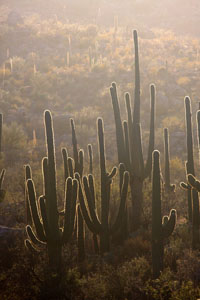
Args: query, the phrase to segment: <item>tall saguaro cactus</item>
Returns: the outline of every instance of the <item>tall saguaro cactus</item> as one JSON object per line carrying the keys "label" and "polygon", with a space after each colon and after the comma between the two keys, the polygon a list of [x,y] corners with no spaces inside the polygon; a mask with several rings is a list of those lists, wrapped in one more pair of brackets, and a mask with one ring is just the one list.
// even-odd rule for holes
{"label": "tall saguaro cactus", "polygon": [[160,273],[163,269],[164,244],[164,239],[170,236],[174,229],[176,221],[176,210],[172,209],[169,217],[164,215],[162,223],[161,208],[161,181],[160,158],[160,153],[156,149],[153,153],[153,160],[152,183],[152,258],[153,274],[154,278],[159,277]]}
{"label": "tall saguaro cactus", "polygon": [[133,115],[131,109],[130,96],[127,92],[125,96],[128,123],[122,123],[116,86],[115,82],[110,89],[115,122],[118,157],[118,163],[124,163],[125,167],[130,173],[130,181],[132,204],[132,229],[137,230],[141,224],[142,220],[143,192],[143,183],[146,178],[150,176],[152,167],[152,153],[154,149],[155,131],[154,125],[155,121],[155,87],[152,83],[150,87],[151,102],[150,115],[150,125],[149,142],[147,159],[145,164],[144,158],[143,156],[142,141],[140,121],[140,89],[138,47],[137,36],[134,32],[135,50],[136,59],[135,66],[136,70],[135,89],[135,97]]}
{"label": "tall saguaro cactus", "polygon": [[[107,172],[106,165],[104,138],[103,120],[99,117],[98,122],[98,131],[99,151],[101,187],[101,218],[98,217],[96,210],[95,203],[96,195],[94,179],[93,175],[91,173],[88,177],[84,176],[83,179],[83,184],[79,183],[79,199],[83,216],[88,227],[91,232],[100,236],[100,251],[102,254],[110,250],[110,236],[119,229],[122,223],[123,218],[125,211],[128,188],[129,175],[127,171],[123,173],[123,181],[120,196],[120,204],[118,214],[114,223],[109,224],[109,214],[110,198],[112,179],[116,173],[116,168],[113,168],[110,173]],[[80,178],[77,174],[75,178]]]}
{"label": "tall saguaro cactus", "polygon": [[[192,120],[191,105],[191,101],[189,97],[185,97],[185,109],[186,129],[186,136],[187,152],[186,171],[186,178],[188,174],[195,176],[194,160],[193,151],[193,137]],[[192,194],[192,191],[191,186],[183,182],[180,184],[183,189],[187,190],[188,210],[188,218],[190,223],[192,223],[192,217],[193,213],[192,202],[193,200],[192,195],[196,194],[195,193],[194,191]],[[195,198],[197,198],[196,195]]]}
{"label": "tall saguaro cactus", "polygon": [[[187,164],[188,168],[187,173],[187,178],[189,185],[187,184],[181,183],[181,186],[186,188],[190,194],[190,205],[189,210],[191,215],[192,225],[192,243],[193,249],[195,249],[199,248],[200,244],[200,220],[199,215],[200,217],[199,199],[198,194],[200,191],[200,182],[195,178],[194,173],[190,173],[189,174],[189,170],[194,172],[194,159],[192,160],[193,164],[189,169],[189,165]],[[199,149],[200,141],[200,111],[197,111],[197,120],[196,118],[197,124],[197,131],[198,147]],[[192,143],[192,137],[190,137],[189,142]],[[190,132],[189,130],[189,134],[192,134],[192,129]],[[191,145],[190,143],[190,147],[191,149]]]}
{"label": "tall saguaro cactus", "polygon": [[27,188],[31,212],[36,234],[31,226],[27,225],[27,232],[29,239],[25,241],[28,248],[32,248],[32,243],[38,245],[46,244],[47,246],[50,266],[55,272],[60,272],[62,265],[62,245],[68,242],[72,235],[74,227],[74,223],[78,185],[77,180],[70,177],[68,177],[65,187],[65,197],[64,224],[63,228],[60,228],[59,223],[59,215],[57,203],[56,165],[55,150],[52,119],[50,111],[45,111],[45,126],[46,140],[47,156],[43,160],[42,167],[43,165],[44,191],[44,195],[39,197],[39,202],[40,206],[38,206],[37,202],[35,189],[33,180],[31,178],[27,180]]}

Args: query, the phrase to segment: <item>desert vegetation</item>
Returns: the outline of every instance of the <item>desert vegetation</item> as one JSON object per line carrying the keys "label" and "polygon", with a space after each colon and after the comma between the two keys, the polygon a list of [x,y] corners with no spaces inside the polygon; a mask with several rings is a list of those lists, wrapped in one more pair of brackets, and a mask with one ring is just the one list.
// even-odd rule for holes
{"label": "desert vegetation", "polygon": [[[135,23],[131,23],[128,11],[126,22],[119,2],[115,8],[117,15],[106,15],[104,0],[97,11],[98,4],[87,0],[81,7],[77,0],[66,6],[59,0],[54,13],[55,3],[51,0],[47,10],[44,2],[35,0],[35,4],[19,2],[20,10],[16,11],[15,0],[1,6],[0,23],[0,240],[0,299],[111,299],[115,300],[148,299],[200,299],[200,259],[199,162],[200,132],[199,79],[200,65],[199,54],[200,40],[197,35],[180,35],[181,21],[177,26],[177,31],[169,30],[168,25],[148,28],[149,16],[145,28],[143,24],[146,12],[141,1],[125,1],[124,9],[136,8]],[[154,0],[154,8],[150,11],[153,17],[160,8],[158,1]]]}

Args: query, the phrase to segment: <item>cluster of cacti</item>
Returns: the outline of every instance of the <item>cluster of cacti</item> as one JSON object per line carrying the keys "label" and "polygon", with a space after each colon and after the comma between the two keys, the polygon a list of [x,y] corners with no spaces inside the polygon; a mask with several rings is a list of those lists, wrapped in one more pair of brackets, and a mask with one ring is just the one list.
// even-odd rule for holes
{"label": "cluster of cacti", "polygon": [[170,212],[170,216],[164,216],[162,222],[161,207],[161,181],[160,158],[160,153],[156,149],[153,153],[153,160],[152,183],[152,257],[153,275],[156,279],[160,274],[163,269],[164,244],[164,240],[170,236],[174,229],[176,221],[176,210],[172,209]]}
{"label": "cluster of cacti", "polygon": [[140,117],[140,76],[139,63],[138,42],[137,31],[134,30],[133,34],[134,38],[135,52],[135,84],[134,103],[133,114],[131,109],[130,96],[127,92],[125,96],[127,113],[128,123],[126,120],[122,123],[116,86],[115,82],[110,89],[114,114],[116,130],[116,135],[118,159],[118,163],[123,163],[130,174],[130,182],[132,201],[132,225],[131,223],[132,230],[137,230],[142,223],[143,189],[143,183],[145,179],[151,175],[152,163],[152,153],[154,149],[154,138],[155,132],[154,128],[155,114],[155,86],[152,84],[150,88],[151,99],[150,126],[148,156],[145,164],[143,156]]}
{"label": "cluster of cacti", "polygon": [[32,249],[34,248],[33,244],[37,246],[41,246],[45,243],[47,246],[50,266],[55,272],[60,272],[62,267],[62,246],[70,240],[73,232],[78,188],[78,184],[77,180],[70,177],[67,178],[65,186],[65,199],[64,222],[63,228],[60,228],[59,223],[59,214],[57,202],[56,164],[55,155],[54,137],[51,113],[49,111],[45,111],[45,120],[47,155],[43,160],[42,164],[43,172],[43,195],[39,197],[39,206],[38,204],[33,180],[31,178],[27,180],[27,189],[32,217],[36,233],[34,233],[33,227],[28,225],[26,229],[29,238],[26,242],[27,247]]}
{"label": "cluster of cacti", "polygon": [[[199,227],[200,224],[199,219],[199,201],[198,192],[194,185],[191,183],[195,183],[195,180],[191,180],[195,175],[194,161],[193,148],[193,138],[192,119],[191,106],[191,102],[189,97],[185,97],[185,106],[186,124],[187,146],[187,152],[186,173],[186,178],[189,179],[189,184],[182,182],[180,184],[183,189],[187,190],[188,208],[188,219],[191,224],[192,222],[192,242],[193,248],[197,248],[199,245],[200,240],[199,233],[200,228]],[[199,125],[198,128],[199,130]]]}
{"label": "cluster of cacti", "polygon": [[94,182],[94,178],[92,174],[83,177],[82,184],[80,181],[80,177],[77,173],[76,177],[79,181],[79,199],[83,216],[88,227],[93,234],[99,235],[100,239],[100,252],[103,253],[110,251],[110,236],[117,231],[120,227],[125,211],[129,177],[128,172],[124,172],[123,177],[123,182],[120,195],[120,202],[118,214],[114,223],[109,225],[109,215],[110,197],[112,178],[115,176],[117,169],[114,167],[110,173],[107,172],[106,165],[104,137],[103,120],[99,118],[98,121],[98,135],[99,149],[100,169],[101,199],[101,219],[99,220],[95,205],[96,199],[96,194]]}
{"label": "cluster of cacti", "polygon": [[[129,93],[125,95],[127,114],[127,121],[122,122],[116,86],[115,82],[110,89],[115,120],[117,147],[119,167],[119,208],[115,220],[111,220],[110,207],[112,181],[117,171],[116,166],[109,172],[107,172],[103,120],[98,118],[97,123],[100,171],[100,198],[95,188],[95,180],[93,174],[93,153],[92,146],[88,144],[89,176],[83,176],[84,158],[84,151],[78,149],[74,120],[71,119],[73,158],[69,157],[66,147],[62,149],[64,169],[65,193],[65,206],[63,211],[59,212],[57,201],[56,162],[53,127],[51,113],[45,110],[45,125],[47,156],[42,160],[43,183],[43,194],[37,202],[35,189],[30,167],[27,165],[25,169],[26,190],[27,232],[29,238],[26,242],[27,247],[31,249],[39,248],[46,243],[50,266],[55,272],[60,272],[62,268],[62,246],[69,242],[74,233],[74,229],[77,230],[78,261],[82,262],[85,258],[85,233],[84,222],[92,233],[95,252],[103,254],[110,251],[110,238],[120,232],[122,242],[127,236],[127,219],[128,212],[127,203],[128,186],[130,182],[132,204],[133,208],[132,215],[132,229],[137,230],[141,224],[143,199],[143,183],[146,178],[151,176],[151,170],[153,165],[152,180],[152,251],[153,273],[154,277],[158,277],[163,268],[164,241],[173,232],[176,220],[176,211],[171,209],[170,216],[165,216],[162,224],[161,209],[161,183],[160,156],[159,152],[154,150],[155,98],[155,85],[150,86],[151,103],[150,130],[149,139],[148,156],[145,164],[143,156],[140,120],[140,77],[137,32],[134,30],[135,60],[135,84],[134,107],[132,112]],[[165,153],[165,186],[168,191],[174,190],[174,186],[170,182],[168,130],[164,129]],[[98,197],[100,199],[101,208],[100,218],[96,207]],[[63,226],[60,221],[60,217],[64,217]],[[192,162],[190,157],[188,163]],[[100,243],[99,251],[98,238]]]}
{"label": "cluster of cacti", "polygon": [[[25,166],[26,191],[25,200],[26,198],[27,225],[26,229],[29,238],[25,242],[26,246],[33,251],[41,248],[45,243],[47,246],[49,263],[52,270],[60,273],[62,266],[62,246],[69,242],[73,234],[75,225],[75,214],[76,217],[78,256],[79,263],[85,259],[85,253],[84,218],[88,227],[93,234],[95,252],[98,253],[99,249],[97,235],[100,235],[100,250],[102,254],[110,250],[110,236],[120,227],[124,212],[125,211],[129,177],[127,171],[125,173],[121,163],[120,170],[123,170],[123,183],[121,183],[120,196],[121,198],[119,210],[115,223],[110,226],[108,221],[109,217],[109,210],[110,194],[112,179],[116,173],[116,168],[113,168],[110,174],[107,173],[105,156],[103,123],[102,119],[98,119],[98,130],[101,178],[101,222],[96,214],[96,195],[93,175],[85,176],[82,179],[83,171],[83,150],[78,151],[74,121],[71,119],[73,152],[74,159],[69,157],[66,148],[62,149],[63,160],[64,164],[65,194],[65,206],[64,211],[59,212],[57,202],[56,165],[54,138],[52,119],[50,111],[45,111],[45,126],[47,153],[47,157],[43,158],[42,164],[43,180],[43,194],[37,202],[35,189],[30,166]],[[92,148],[90,144],[88,148],[90,160],[90,169],[92,172]],[[63,227],[60,227],[60,222],[59,217],[64,216]],[[78,196],[80,204],[76,205]],[[85,195],[87,200],[87,205],[85,205]],[[89,213],[87,209],[88,204]]]}

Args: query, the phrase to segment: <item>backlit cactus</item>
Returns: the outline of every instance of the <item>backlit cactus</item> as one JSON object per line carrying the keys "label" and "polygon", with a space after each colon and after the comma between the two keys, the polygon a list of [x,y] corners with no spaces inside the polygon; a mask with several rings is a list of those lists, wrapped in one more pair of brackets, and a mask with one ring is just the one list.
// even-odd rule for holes
{"label": "backlit cactus", "polygon": [[122,124],[119,104],[116,86],[115,82],[110,89],[114,114],[116,131],[116,135],[118,158],[118,163],[123,163],[130,174],[130,181],[132,204],[132,229],[137,230],[142,223],[143,191],[143,183],[145,179],[151,175],[152,163],[152,153],[154,149],[154,141],[155,131],[154,127],[155,117],[155,87],[152,83],[150,90],[151,97],[150,128],[148,154],[146,164],[143,157],[142,142],[140,120],[140,82],[139,67],[138,48],[137,35],[134,31],[135,51],[135,94],[133,115],[131,110],[130,95],[126,93],[125,97],[128,121]]}
{"label": "backlit cactus", "polygon": [[75,216],[78,185],[77,180],[70,177],[67,178],[65,186],[65,195],[64,224],[62,228],[60,228],[59,221],[59,215],[57,203],[57,194],[56,171],[56,165],[55,150],[53,128],[51,113],[49,111],[45,111],[45,120],[47,157],[44,158],[42,163],[44,184],[43,185],[43,195],[39,197],[39,207],[37,202],[35,189],[33,179],[27,179],[27,188],[31,212],[36,234],[31,226],[26,227],[29,239],[25,241],[28,248],[33,248],[32,244],[41,245],[45,243],[47,245],[50,268],[56,272],[60,272],[62,265],[62,246],[69,241],[72,235],[74,227],[74,220]]}
{"label": "backlit cactus", "polygon": [[76,173],[76,178],[79,179],[79,199],[82,213],[89,230],[95,234],[99,235],[100,239],[100,250],[101,254],[105,253],[110,251],[110,236],[119,229],[122,223],[123,217],[125,212],[126,202],[128,187],[129,176],[128,172],[124,172],[123,177],[123,181],[120,196],[120,202],[118,214],[114,223],[109,224],[109,216],[110,196],[112,180],[116,173],[116,168],[113,168],[110,173],[107,172],[106,165],[105,149],[104,140],[103,120],[99,117],[98,122],[98,132],[99,150],[101,181],[100,180],[101,188],[101,216],[100,220],[97,214],[95,205],[96,197],[94,178],[92,174],[89,174],[88,177],[84,176],[82,184],[80,181],[80,176]]}
{"label": "backlit cactus", "polygon": [[164,216],[162,222],[161,207],[161,181],[160,158],[160,154],[158,150],[154,150],[153,155],[153,160],[152,183],[152,258],[153,274],[154,278],[159,277],[160,273],[163,269],[164,244],[164,240],[170,236],[174,229],[176,222],[176,210],[172,209],[170,212],[170,216]]}

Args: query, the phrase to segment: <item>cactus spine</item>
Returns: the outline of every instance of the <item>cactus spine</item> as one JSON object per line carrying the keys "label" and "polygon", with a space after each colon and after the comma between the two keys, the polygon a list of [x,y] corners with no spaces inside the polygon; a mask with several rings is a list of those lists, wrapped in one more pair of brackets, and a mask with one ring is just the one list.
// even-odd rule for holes
{"label": "cactus spine", "polygon": [[153,153],[153,161],[152,184],[152,258],[153,274],[154,278],[159,277],[160,273],[163,269],[164,244],[163,243],[165,238],[169,237],[173,231],[175,226],[176,220],[176,210],[172,209],[169,217],[167,216],[164,217],[162,223],[161,208],[161,181],[160,158],[160,153],[156,149]]}
{"label": "cactus spine", "polygon": [[[128,189],[128,185],[129,177],[128,172],[124,172],[123,177],[123,181],[121,193],[120,198],[120,205],[117,217],[113,225],[109,225],[109,212],[110,196],[112,179],[116,173],[116,168],[113,168],[110,173],[107,172],[106,165],[104,137],[103,120],[100,117],[97,122],[98,130],[99,152],[100,164],[101,182],[101,219],[99,219],[95,208],[95,201],[96,197],[95,188],[94,177],[90,173],[88,177],[84,176],[83,179],[83,184],[79,184],[79,199],[82,213],[84,217],[86,223],[90,231],[100,236],[100,250],[101,254],[110,251],[110,236],[120,228],[123,217],[125,210],[127,193]],[[76,177],[80,180],[80,176],[76,173]],[[87,206],[85,202],[86,197]],[[84,193],[82,192],[84,187]]]}
{"label": "cactus spine", "polygon": [[[31,211],[36,234],[34,232],[31,226],[27,225],[27,232],[29,239],[25,241],[26,245],[30,248],[32,247],[32,243],[38,245],[45,243],[47,245],[50,268],[57,273],[60,273],[62,266],[62,246],[69,241],[72,235],[74,227],[74,221],[75,215],[78,184],[77,180],[68,177],[65,187],[65,200],[64,221],[64,225],[62,229],[59,226],[59,214],[57,204],[56,170],[55,150],[53,128],[51,113],[49,111],[45,111],[45,126],[47,154],[47,157],[43,159],[43,165],[44,188],[44,195],[39,197],[40,210],[37,204],[35,189],[33,180],[28,178],[27,187]],[[39,218],[41,214],[42,220]]]}

